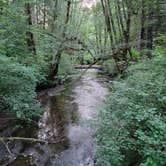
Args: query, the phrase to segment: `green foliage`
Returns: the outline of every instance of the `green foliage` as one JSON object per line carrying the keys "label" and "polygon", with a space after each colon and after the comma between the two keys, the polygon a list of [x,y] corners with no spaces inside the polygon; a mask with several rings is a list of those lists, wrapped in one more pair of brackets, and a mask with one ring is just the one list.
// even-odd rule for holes
{"label": "green foliage", "polygon": [[27,19],[25,15],[25,10],[22,3],[16,2],[14,3],[4,3],[2,7],[2,13],[0,16],[0,36],[1,34],[0,43],[0,53],[5,55],[19,58],[19,60],[21,60],[25,58],[27,54],[28,50],[27,51],[26,37],[26,33],[27,25],[26,21]]}
{"label": "green foliage", "polygon": [[156,45],[157,43],[156,49],[156,53],[159,55],[166,55],[166,33],[161,35],[156,39]]}
{"label": "green foliage", "polygon": [[126,79],[119,82],[114,82],[114,91],[109,98],[106,107],[101,111],[99,121],[96,123],[99,123],[98,130],[96,136],[98,146],[97,153],[98,165],[105,166],[126,166],[130,165],[151,166],[164,166],[166,162],[166,154],[165,150],[166,146],[166,119],[165,115],[166,105],[166,80],[165,75],[166,57],[160,56],[153,59],[144,61],[140,64],[131,66],[128,71]]}
{"label": "green foliage", "polygon": [[61,75],[68,75],[72,73],[73,71],[73,66],[71,58],[69,55],[63,54],[63,57],[62,55],[59,67],[59,70],[58,74]]}
{"label": "green foliage", "polygon": [[84,54],[83,58],[85,66],[86,65],[91,64],[93,61],[93,59],[91,55],[89,54]]}
{"label": "green foliage", "polygon": [[23,66],[23,65],[17,63],[13,63],[10,59],[4,56],[0,56],[0,93],[0,112],[10,113],[17,117],[17,118],[25,120],[29,120],[39,115],[40,111],[41,111],[39,106],[36,100],[36,95],[35,91],[36,85],[37,80],[35,76],[37,72],[32,68]]}
{"label": "green foliage", "polygon": [[137,59],[140,57],[140,52],[139,52],[134,48],[132,46],[131,50],[133,57]]}
{"label": "green foliage", "polygon": [[109,59],[111,60],[104,61],[102,66],[105,73],[109,75],[113,75],[118,73],[115,63],[113,59]]}

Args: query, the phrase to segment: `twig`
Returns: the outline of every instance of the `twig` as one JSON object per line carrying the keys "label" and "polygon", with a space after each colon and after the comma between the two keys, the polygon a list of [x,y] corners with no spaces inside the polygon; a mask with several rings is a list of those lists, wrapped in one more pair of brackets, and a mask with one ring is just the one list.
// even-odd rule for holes
{"label": "twig", "polygon": [[5,147],[7,150],[10,156],[11,159],[13,157],[13,155],[8,146],[3,139],[0,139],[1,141],[5,146]]}

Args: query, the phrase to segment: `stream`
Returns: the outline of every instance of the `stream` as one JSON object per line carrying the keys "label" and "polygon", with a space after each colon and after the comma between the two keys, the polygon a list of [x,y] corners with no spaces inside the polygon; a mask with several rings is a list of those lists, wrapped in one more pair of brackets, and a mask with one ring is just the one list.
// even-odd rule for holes
{"label": "stream", "polygon": [[81,79],[73,84],[70,84],[65,87],[61,86],[51,89],[42,92],[38,94],[38,98],[45,111],[42,117],[38,123],[38,128],[32,132],[34,136],[41,140],[45,140],[49,142],[58,142],[55,144],[43,144],[39,143],[27,144],[23,144],[21,149],[22,155],[19,155],[9,166],[64,166],[94,166],[94,142],[92,136],[94,131],[90,125],[90,121],[94,120],[97,116],[97,111],[102,105],[106,99],[106,97],[109,92],[108,88],[103,84],[108,80],[102,76],[97,74],[99,70],[95,69],[88,69]]}

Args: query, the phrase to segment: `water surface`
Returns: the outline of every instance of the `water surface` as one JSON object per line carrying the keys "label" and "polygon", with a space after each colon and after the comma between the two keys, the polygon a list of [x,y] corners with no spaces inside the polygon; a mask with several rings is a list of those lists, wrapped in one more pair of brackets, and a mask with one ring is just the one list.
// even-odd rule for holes
{"label": "water surface", "polygon": [[[89,122],[97,117],[97,112],[98,108],[102,105],[105,100],[108,93],[108,89],[103,86],[104,80],[103,76],[98,77],[96,69],[89,69],[83,76],[80,80],[71,85],[66,86],[65,88],[60,86],[56,88],[40,93],[38,97],[45,110],[43,115],[38,124],[39,128],[36,132],[36,138],[44,140],[51,142],[58,142],[55,144],[40,144],[38,143],[29,145],[25,148],[23,153],[25,156],[29,156],[29,158],[26,158],[25,163],[26,166],[28,161],[31,165],[46,166],[94,166],[94,144],[92,136],[93,132],[92,128],[90,127]],[[14,161],[13,166],[22,166],[18,164],[23,162],[23,156]]]}

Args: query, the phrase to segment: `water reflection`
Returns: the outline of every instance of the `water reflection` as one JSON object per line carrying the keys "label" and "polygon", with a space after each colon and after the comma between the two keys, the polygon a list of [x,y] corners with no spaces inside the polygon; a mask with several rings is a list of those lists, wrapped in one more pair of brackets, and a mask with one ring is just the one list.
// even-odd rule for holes
{"label": "water reflection", "polygon": [[78,107],[77,105],[73,100],[72,96],[68,95],[69,91],[65,90],[64,91],[66,92],[62,92],[61,95],[53,96],[51,95],[44,98],[41,97],[40,100],[42,104],[45,108],[45,112],[44,112],[43,116],[39,122],[39,126],[38,137],[39,139],[43,139],[49,141],[58,142],[64,146],[64,147],[68,147],[70,145],[70,141],[68,137],[69,133],[70,124],[75,123],[77,123],[78,119],[78,117],[77,113]]}

